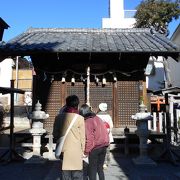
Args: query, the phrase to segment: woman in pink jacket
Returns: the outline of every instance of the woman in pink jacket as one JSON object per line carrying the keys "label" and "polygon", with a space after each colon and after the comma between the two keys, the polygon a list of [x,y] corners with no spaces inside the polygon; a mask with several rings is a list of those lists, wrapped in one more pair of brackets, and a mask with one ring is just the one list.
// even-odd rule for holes
{"label": "woman in pink jacket", "polygon": [[84,117],[85,121],[85,133],[86,137],[85,150],[84,154],[87,156],[89,160],[88,171],[89,180],[96,180],[96,175],[98,172],[99,178],[99,180],[103,180],[105,179],[103,170],[103,166],[106,154],[106,148],[108,147],[109,143],[109,136],[107,131],[102,121],[96,114],[92,112],[90,107],[86,104],[85,104],[83,105],[82,105],[79,111],[80,115],[81,115]]}

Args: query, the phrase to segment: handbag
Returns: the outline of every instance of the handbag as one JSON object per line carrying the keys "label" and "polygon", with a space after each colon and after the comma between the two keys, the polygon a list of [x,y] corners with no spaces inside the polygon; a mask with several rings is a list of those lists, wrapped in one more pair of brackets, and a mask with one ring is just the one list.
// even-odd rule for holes
{"label": "handbag", "polygon": [[67,130],[66,131],[65,135],[60,137],[57,141],[56,144],[55,152],[55,156],[58,160],[60,157],[60,153],[61,155],[62,150],[65,140],[65,139],[71,128],[75,122],[78,116],[78,114],[76,114],[70,124]]}

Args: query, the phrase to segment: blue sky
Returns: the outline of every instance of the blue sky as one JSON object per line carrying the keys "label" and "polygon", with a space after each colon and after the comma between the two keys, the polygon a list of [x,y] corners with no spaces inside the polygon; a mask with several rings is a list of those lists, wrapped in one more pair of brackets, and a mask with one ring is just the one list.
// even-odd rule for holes
{"label": "blue sky", "polygon": [[[11,27],[7,30],[5,30],[3,40],[7,41],[18,35],[26,30],[31,27],[38,28],[97,28],[101,28],[102,18],[108,17],[108,10],[109,0],[9,0],[5,0],[1,2],[0,17],[4,19],[4,21]],[[124,0],[125,10],[134,10],[141,1],[142,0]],[[172,34],[180,22],[180,19],[170,24],[169,28],[171,33]]]}

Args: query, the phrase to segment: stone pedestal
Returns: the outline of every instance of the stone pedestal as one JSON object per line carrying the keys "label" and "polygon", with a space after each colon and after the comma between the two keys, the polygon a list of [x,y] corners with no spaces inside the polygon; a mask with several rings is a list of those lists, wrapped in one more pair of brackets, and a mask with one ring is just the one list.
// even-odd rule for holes
{"label": "stone pedestal", "polygon": [[137,165],[156,166],[156,164],[149,156],[148,158],[147,151],[147,142],[148,136],[150,132],[148,129],[148,120],[152,119],[152,117],[150,113],[146,112],[145,111],[146,106],[142,103],[140,106],[140,112],[132,116],[132,119],[136,120],[137,125],[137,129],[135,133],[136,133],[139,138],[140,143],[139,147],[140,151],[140,153],[139,157],[133,159],[134,164]]}
{"label": "stone pedestal", "polygon": [[27,160],[26,163],[44,163],[46,161],[41,155],[41,137],[46,131],[45,129],[33,128],[31,130],[30,128],[30,133],[32,133],[33,139],[33,152],[32,157]]}
{"label": "stone pedestal", "polygon": [[48,148],[48,152],[43,153],[43,157],[48,159],[51,160],[55,160],[56,159],[55,154],[53,150],[55,149],[55,144],[53,144],[53,136],[51,133],[49,136],[48,134],[49,143],[45,146]]}
{"label": "stone pedestal", "polygon": [[32,129],[29,130],[33,137],[33,152],[32,157],[27,160],[26,163],[43,163],[47,160],[41,156],[41,137],[46,131],[47,130],[43,129],[43,120],[48,118],[50,116],[43,111],[41,111],[41,104],[38,102],[35,106],[35,110],[32,114],[33,123],[32,125]]}

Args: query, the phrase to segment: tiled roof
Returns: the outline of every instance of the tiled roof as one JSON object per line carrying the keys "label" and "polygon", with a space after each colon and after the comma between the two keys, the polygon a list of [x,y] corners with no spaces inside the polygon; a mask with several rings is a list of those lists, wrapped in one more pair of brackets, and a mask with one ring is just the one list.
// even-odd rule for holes
{"label": "tiled roof", "polygon": [[94,52],[152,52],[175,53],[179,52],[179,47],[178,47],[166,37],[158,33],[153,33],[153,31],[149,29],[134,28],[132,29],[74,29],[52,28],[30,28],[25,32],[6,43],[6,45],[0,46],[0,52],[25,52],[31,53],[32,52]]}

